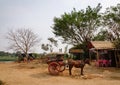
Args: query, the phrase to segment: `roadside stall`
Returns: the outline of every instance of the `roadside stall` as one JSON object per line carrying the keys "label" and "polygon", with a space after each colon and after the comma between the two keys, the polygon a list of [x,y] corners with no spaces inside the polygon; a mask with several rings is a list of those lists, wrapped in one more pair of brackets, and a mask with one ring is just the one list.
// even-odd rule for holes
{"label": "roadside stall", "polygon": [[[89,45],[90,58],[91,60],[94,59],[96,63],[95,62],[96,66],[101,67],[120,67],[120,55],[119,57],[120,53],[120,50],[115,49],[114,45],[112,45],[114,44],[108,41],[93,41],[89,42],[89,43],[88,47]],[[92,55],[93,54],[95,55]]]}

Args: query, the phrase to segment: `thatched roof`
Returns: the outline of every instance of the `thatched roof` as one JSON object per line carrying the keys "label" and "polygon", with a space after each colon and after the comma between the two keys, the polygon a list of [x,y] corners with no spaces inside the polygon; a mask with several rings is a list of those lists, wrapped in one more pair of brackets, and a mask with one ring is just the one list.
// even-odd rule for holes
{"label": "thatched roof", "polygon": [[92,48],[99,49],[114,49],[115,48],[112,42],[108,41],[92,41],[90,42],[92,46]]}
{"label": "thatched roof", "polygon": [[69,53],[82,53],[85,52],[81,49],[71,49],[70,48]]}

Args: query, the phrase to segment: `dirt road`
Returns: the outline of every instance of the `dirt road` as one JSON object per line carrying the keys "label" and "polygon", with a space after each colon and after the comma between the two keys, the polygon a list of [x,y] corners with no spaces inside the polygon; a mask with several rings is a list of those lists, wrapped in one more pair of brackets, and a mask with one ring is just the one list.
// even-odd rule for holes
{"label": "dirt road", "polygon": [[7,85],[120,85],[120,70],[118,69],[101,69],[90,66],[86,66],[84,70],[85,76],[80,76],[79,73],[79,69],[74,68],[72,72],[73,72],[73,75],[71,76],[68,75],[68,70],[66,70],[58,76],[53,76],[48,73],[47,66],[46,64],[36,63],[28,63],[30,64],[22,63],[0,63],[0,80],[4,81]]}

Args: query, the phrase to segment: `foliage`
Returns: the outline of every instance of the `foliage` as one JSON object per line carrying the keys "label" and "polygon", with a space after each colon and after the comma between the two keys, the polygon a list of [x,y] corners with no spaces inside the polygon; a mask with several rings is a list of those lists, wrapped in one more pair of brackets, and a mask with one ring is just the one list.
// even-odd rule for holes
{"label": "foliage", "polygon": [[[64,49],[64,53],[67,53],[68,47],[68,45],[66,45]],[[62,52],[61,50],[60,52]]]}
{"label": "foliage", "polygon": [[42,43],[41,48],[46,51],[50,50],[50,52],[53,52],[53,46],[57,47],[58,45],[57,40],[56,40],[53,38],[48,38],[48,41],[51,43],[47,44],[43,44]]}
{"label": "foliage", "polygon": [[102,8],[100,4],[98,4],[95,8],[91,8],[89,5],[86,9],[87,10],[84,10],[76,11],[76,9],[72,9],[74,10],[70,12],[72,13],[65,13],[59,18],[55,17],[54,20],[54,24],[52,28],[53,29],[53,33],[57,36],[62,38],[63,40],[63,42],[74,45],[74,46],[79,45],[80,45],[80,49],[81,47],[84,51],[85,52],[84,57],[88,57],[89,55],[89,50],[87,46],[87,43],[93,39],[96,31],[97,31],[98,27],[100,27],[101,23],[100,24],[101,20],[101,14],[99,13],[101,8]]}
{"label": "foliage", "polygon": [[91,40],[96,41],[103,41],[107,40],[108,32],[107,30],[102,30],[97,34],[96,34],[94,38]]}
{"label": "foliage", "polygon": [[0,52],[0,61],[13,61],[17,60],[16,53],[12,53],[1,51]]}
{"label": "foliage", "polygon": [[0,56],[0,61],[15,61],[19,58],[16,57],[8,56]]}
{"label": "foliage", "polygon": [[117,6],[112,6],[106,9],[106,11],[103,18],[104,20],[104,24],[108,29],[108,31],[109,35],[108,33],[108,39],[113,42],[114,42],[114,44],[116,48],[120,48],[120,4],[117,4]]}
{"label": "foliage", "polygon": [[56,42],[58,41],[53,38],[48,38],[48,39],[51,43],[52,44],[57,47],[58,43]]}
{"label": "foliage", "polygon": [[0,56],[5,56],[12,55],[10,53],[2,51],[0,51]]}
{"label": "foliage", "polygon": [[117,6],[112,6],[106,9],[106,12],[104,14],[104,18],[103,16],[104,21],[104,25],[108,28],[109,36],[109,40],[112,41],[117,40],[115,39],[120,39],[120,35],[119,37],[120,33],[120,4],[117,4]]}
{"label": "foliage", "polygon": [[99,26],[100,24],[100,20],[101,16],[99,12],[101,8],[100,4],[98,4],[98,6],[94,8],[92,8],[89,6],[85,9],[87,10],[81,10],[77,12],[74,8],[73,11],[70,13],[65,13],[59,18],[55,17],[54,20],[54,24],[52,28],[53,29],[53,33],[57,36],[62,37],[63,41],[64,42],[74,45],[76,45],[81,44],[87,40],[91,40],[94,36],[94,33]]}
{"label": "foliage", "polygon": [[37,53],[32,53],[32,55],[36,58],[40,57],[42,55]]}
{"label": "foliage", "polygon": [[120,39],[116,39],[113,43],[114,43],[115,48],[120,49]]}
{"label": "foliage", "polygon": [[43,50],[48,51],[49,49],[48,44],[42,44],[41,46],[41,50],[42,48]]}
{"label": "foliage", "polygon": [[0,51],[0,56],[10,56],[15,57],[15,53],[11,53],[2,51]]}

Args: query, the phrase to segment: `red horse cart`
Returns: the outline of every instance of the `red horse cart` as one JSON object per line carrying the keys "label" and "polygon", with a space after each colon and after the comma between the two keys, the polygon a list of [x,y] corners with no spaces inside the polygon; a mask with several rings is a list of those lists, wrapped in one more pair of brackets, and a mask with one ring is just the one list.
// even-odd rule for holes
{"label": "red horse cart", "polygon": [[66,54],[62,53],[52,53],[48,54],[47,60],[48,68],[49,73],[53,75],[58,75],[59,73],[64,71],[65,69],[65,64],[63,60],[64,60],[64,55]]}

